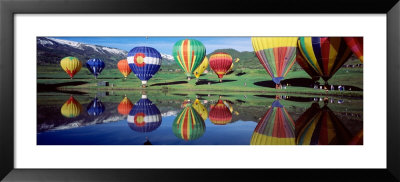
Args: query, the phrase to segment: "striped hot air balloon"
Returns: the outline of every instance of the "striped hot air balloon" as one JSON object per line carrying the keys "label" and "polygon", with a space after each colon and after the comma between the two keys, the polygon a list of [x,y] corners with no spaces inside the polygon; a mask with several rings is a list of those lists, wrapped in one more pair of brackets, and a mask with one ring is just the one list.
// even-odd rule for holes
{"label": "striped hot air balloon", "polygon": [[363,145],[363,130],[362,130],[358,132],[348,143],[348,145]]}
{"label": "striped hot air balloon", "polygon": [[130,50],[128,54],[127,60],[130,67],[133,73],[141,80],[143,88],[144,87],[145,87],[149,79],[150,79],[157,73],[161,66],[162,60],[161,54],[155,49],[151,47],[147,47],[144,46],[140,47],[136,47]]}
{"label": "striped hot air balloon", "polygon": [[278,86],[290,70],[295,62],[296,54],[296,50],[298,37],[252,37],[251,39],[254,50],[260,62],[271,77],[274,82]]}
{"label": "striped hot air balloon", "polygon": [[82,64],[79,60],[78,58],[74,57],[64,57],[60,62],[60,64],[62,68],[70,77],[72,79],[75,74],[79,72],[82,66]]}
{"label": "striped hot air balloon", "polygon": [[231,122],[232,118],[232,114],[229,108],[224,104],[223,100],[218,100],[218,102],[212,107],[211,108],[209,114],[209,118],[212,123],[216,125],[224,125]]}
{"label": "striped hot air balloon", "polygon": [[97,79],[98,76],[102,71],[105,67],[105,63],[100,59],[94,58],[95,59],[90,59],[86,62],[86,66],[88,69],[95,77]]}
{"label": "striped hot air balloon", "polygon": [[250,144],[253,145],[295,145],[295,124],[293,120],[285,108],[280,104],[279,100],[275,100],[262,118],[257,125],[253,133]]}
{"label": "striped hot air balloon", "polygon": [[328,81],[341,67],[348,59],[351,55],[351,51],[342,37],[300,37],[298,43],[299,49],[306,60],[315,72],[325,81],[325,85],[328,85]]}
{"label": "striped hot air balloon", "polygon": [[222,52],[218,52],[211,55],[210,60],[209,59],[211,69],[217,74],[219,79],[221,83],[222,81],[223,76],[227,73],[230,68],[232,64],[232,57],[227,53]]}
{"label": "striped hot air balloon", "polygon": [[209,64],[208,58],[205,56],[203,61],[202,62],[196,69],[194,72],[194,74],[196,78],[197,82],[198,80],[198,79],[202,73],[206,70]]}
{"label": "striped hot air balloon", "polygon": [[195,140],[199,138],[204,134],[205,130],[205,125],[204,121],[197,111],[193,108],[191,104],[187,104],[185,108],[178,114],[173,123],[172,128],[173,132],[175,136],[186,141],[193,140]]}
{"label": "striped hot air balloon", "polygon": [[142,95],[142,98],[138,101],[135,104],[129,114],[127,120],[129,127],[133,130],[139,132],[151,132],[155,130],[161,125],[162,119],[161,113],[159,109],[148,99],[147,100],[147,95]]}
{"label": "striped hot air balloon", "polygon": [[296,143],[299,145],[345,145],[349,142],[351,138],[351,134],[347,129],[329,108],[326,104],[321,109],[317,103],[313,103],[311,107],[304,113],[302,114],[296,122]]}
{"label": "striped hot air balloon", "polygon": [[117,65],[118,68],[121,73],[124,77],[126,79],[131,72],[131,69],[128,63],[127,59],[122,59],[124,60],[120,60]]}
{"label": "striped hot air balloon", "polygon": [[312,67],[309,63],[304,57],[301,53],[299,49],[297,49],[296,56],[296,60],[297,62],[307,74],[311,77],[314,82],[318,81],[320,78],[318,74]]}
{"label": "striped hot air balloon", "polygon": [[96,116],[100,115],[105,111],[105,107],[101,101],[96,97],[89,103],[89,104],[87,108],[87,113],[92,116]]}
{"label": "striped hot air balloon", "polygon": [[73,118],[79,116],[81,112],[82,108],[81,104],[72,96],[70,96],[70,98],[62,105],[61,109],[61,113],[64,117],[69,118]]}
{"label": "striped hot air balloon", "polygon": [[188,80],[190,80],[192,74],[202,62],[206,54],[206,49],[205,47],[200,41],[192,39],[184,39],[186,40],[181,40],[175,43],[174,47],[173,48],[173,56],[175,60],[188,77]]}
{"label": "striped hot air balloon", "polygon": [[130,101],[128,97],[125,96],[118,106],[118,108],[117,109],[119,114],[124,115],[128,115],[131,110],[133,106],[132,102]]}
{"label": "striped hot air balloon", "polygon": [[344,37],[344,39],[346,42],[348,46],[352,51],[360,60],[363,64],[363,37]]}
{"label": "striped hot air balloon", "polygon": [[201,103],[199,99],[196,99],[192,105],[192,106],[202,118],[205,121],[208,117],[208,112],[206,107]]}

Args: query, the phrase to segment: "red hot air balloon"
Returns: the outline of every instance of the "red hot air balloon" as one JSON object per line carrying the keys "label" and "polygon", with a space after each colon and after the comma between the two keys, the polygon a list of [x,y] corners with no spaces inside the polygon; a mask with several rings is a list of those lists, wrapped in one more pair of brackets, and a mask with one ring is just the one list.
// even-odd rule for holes
{"label": "red hot air balloon", "polygon": [[217,104],[214,105],[214,107],[212,107],[209,113],[209,118],[212,123],[216,125],[224,125],[231,122],[232,118],[232,114],[228,107],[224,104],[223,100],[218,100]]}
{"label": "red hot air balloon", "polygon": [[120,113],[122,115],[128,115],[131,110],[133,106],[132,102],[126,97],[124,97],[124,98],[120,103],[118,106],[118,113]]}
{"label": "red hot air balloon", "polygon": [[209,60],[209,63],[211,68],[218,76],[221,83],[223,77],[227,72],[230,68],[232,64],[232,57],[227,53],[221,52],[219,52],[212,55],[211,56]]}
{"label": "red hot air balloon", "polygon": [[352,51],[360,60],[363,64],[363,37],[344,37],[344,39],[346,42],[348,46]]}
{"label": "red hot air balloon", "polygon": [[297,49],[296,56],[296,60],[297,62],[307,74],[311,77],[314,82],[318,81],[320,78],[320,77],[317,72],[313,69],[309,62],[307,62],[307,61],[301,53],[300,50]]}
{"label": "red hot air balloon", "polygon": [[131,71],[130,67],[126,59],[122,59],[124,60],[120,60],[117,65],[119,70],[126,80],[127,76],[131,73]]}

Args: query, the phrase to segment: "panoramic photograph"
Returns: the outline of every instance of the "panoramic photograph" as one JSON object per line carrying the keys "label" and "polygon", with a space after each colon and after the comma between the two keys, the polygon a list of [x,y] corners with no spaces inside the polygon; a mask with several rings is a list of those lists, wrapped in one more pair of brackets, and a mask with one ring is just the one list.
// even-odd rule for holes
{"label": "panoramic photograph", "polygon": [[36,141],[37,145],[363,145],[363,37],[209,37],[144,37],[37,37],[37,129]]}

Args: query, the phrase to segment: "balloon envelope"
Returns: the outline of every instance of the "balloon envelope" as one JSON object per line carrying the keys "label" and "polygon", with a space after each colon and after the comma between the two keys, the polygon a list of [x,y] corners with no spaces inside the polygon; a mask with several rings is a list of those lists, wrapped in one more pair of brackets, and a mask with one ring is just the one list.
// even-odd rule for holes
{"label": "balloon envelope", "polygon": [[94,59],[90,59],[86,62],[86,66],[91,73],[95,76],[96,79],[97,77],[100,73],[101,73],[105,66],[105,64],[102,60],[95,58]]}
{"label": "balloon envelope", "polygon": [[296,50],[298,37],[252,37],[251,39],[254,50],[260,62],[276,84],[280,84],[280,82],[287,74],[289,72],[295,61],[296,55]]}
{"label": "balloon envelope", "polygon": [[89,115],[96,116],[100,115],[105,111],[105,107],[101,101],[96,97],[90,102],[90,103],[87,108],[87,112]]}
{"label": "balloon envelope", "polygon": [[135,131],[140,132],[151,132],[155,130],[161,125],[162,119],[161,113],[154,103],[153,105],[153,103],[148,99],[146,95],[142,95],[142,98],[138,101],[135,104],[131,110],[128,116],[127,121],[130,128]]}
{"label": "balloon envelope", "polygon": [[232,64],[232,57],[227,53],[221,52],[217,52],[219,53],[215,53],[212,55],[210,57],[209,63],[212,70],[217,74],[220,79],[225,75],[230,68]]}
{"label": "balloon envelope", "polygon": [[192,39],[184,39],[186,40],[181,40],[175,43],[174,47],[173,48],[173,56],[175,60],[188,77],[190,77],[193,72],[199,66],[203,60],[206,54],[206,49],[205,47],[200,41]]}
{"label": "balloon envelope", "polygon": [[121,60],[120,60],[117,65],[118,68],[121,73],[125,78],[131,73],[131,69],[130,68],[127,60],[125,59]]}
{"label": "balloon envelope", "polygon": [[208,58],[205,56],[203,61],[201,63],[196,69],[194,72],[195,77],[198,78],[199,78],[202,73],[206,70],[209,64]]}
{"label": "balloon envelope", "polygon": [[133,106],[132,102],[130,101],[128,97],[124,97],[124,98],[120,103],[118,106],[118,113],[122,115],[128,115]]}
{"label": "balloon envelope", "polygon": [[71,78],[77,73],[79,72],[82,66],[82,64],[79,60],[78,58],[74,57],[64,57],[60,62],[60,64],[62,68],[70,77]]}
{"label": "balloon envelope", "polygon": [[318,81],[320,78],[318,74],[312,67],[309,63],[304,57],[301,53],[299,49],[297,49],[296,56],[296,60],[297,62],[307,74],[311,77],[313,81]]}
{"label": "balloon envelope", "polygon": [[151,47],[141,46],[143,47],[136,47],[130,50],[128,54],[127,60],[130,67],[133,73],[141,80],[144,85],[148,83],[146,82],[150,79],[157,73],[161,66],[162,60],[161,54],[155,49]]}
{"label": "balloon envelope", "polygon": [[363,37],[344,37],[344,39],[346,42],[348,46],[352,51],[360,60],[363,64]]}
{"label": "balloon envelope", "polygon": [[217,104],[214,105],[211,109],[209,113],[209,118],[212,123],[216,125],[224,125],[231,122],[232,118],[232,114],[228,107],[224,104],[223,100],[218,100]]}
{"label": "balloon envelope", "polygon": [[70,96],[70,98],[65,102],[61,108],[61,113],[64,117],[69,118],[73,118],[79,116],[81,112],[82,108],[81,104],[72,96]]}
{"label": "balloon envelope", "polygon": [[192,106],[196,111],[202,118],[205,121],[208,117],[208,112],[205,106],[197,99],[196,99],[192,105]]}
{"label": "balloon envelope", "polygon": [[189,104],[187,104],[185,108],[178,114],[174,121],[172,126],[173,130],[173,132],[177,137],[187,141],[190,140],[195,140],[199,138],[204,134],[205,130],[205,124],[202,118],[193,107]]}

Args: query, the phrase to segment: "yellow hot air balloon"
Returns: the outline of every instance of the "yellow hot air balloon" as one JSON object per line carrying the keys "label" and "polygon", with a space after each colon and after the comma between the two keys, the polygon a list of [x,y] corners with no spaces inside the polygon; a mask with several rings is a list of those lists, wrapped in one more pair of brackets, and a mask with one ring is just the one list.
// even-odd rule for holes
{"label": "yellow hot air balloon", "polygon": [[231,66],[226,73],[228,73],[232,71],[234,67],[234,63],[232,62]]}
{"label": "yellow hot air balloon", "polygon": [[192,105],[192,106],[196,111],[202,118],[205,121],[208,117],[208,112],[205,106],[202,104],[201,103],[197,98]]}
{"label": "yellow hot air balloon", "polygon": [[60,64],[62,68],[70,77],[72,79],[73,76],[78,72],[79,72],[82,66],[82,64],[79,60],[78,58],[74,57],[64,57],[60,62]]}
{"label": "yellow hot air balloon", "polygon": [[194,74],[196,78],[197,81],[198,79],[202,73],[206,70],[209,64],[208,58],[205,56],[203,61],[202,62],[196,69],[194,72]]}
{"label": "yellow hot air balloon", "polygon": [[82,107],[80,103],[72,96],[70,96],[69,100],[65,102],[61,108],[61,114],[65,117],[69,118],[73,118],[79,116],[82,109]]}

